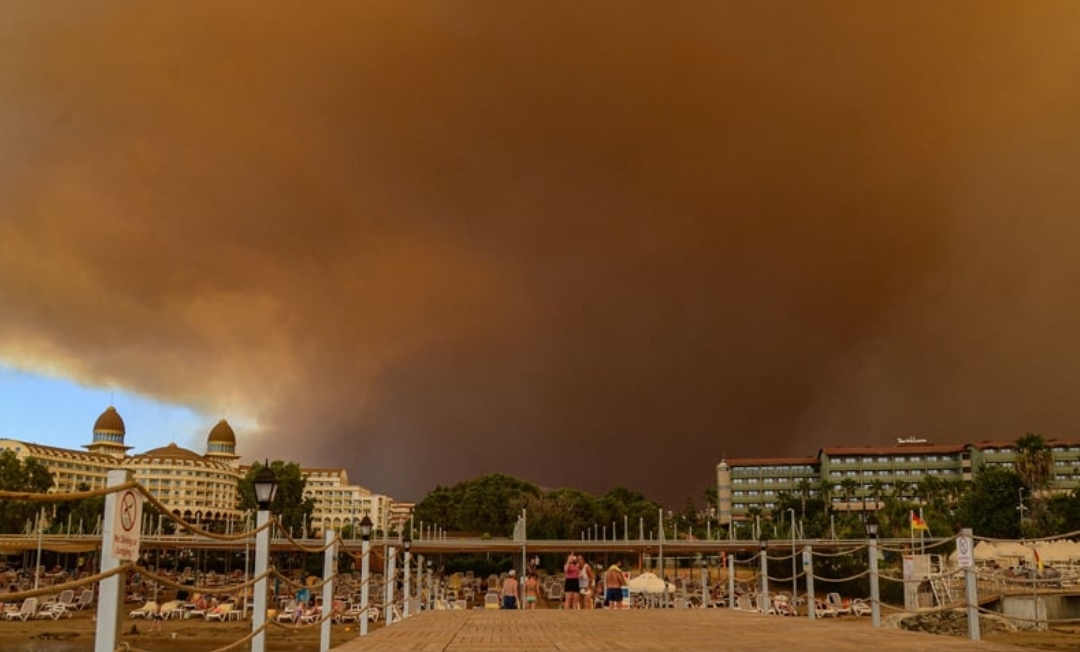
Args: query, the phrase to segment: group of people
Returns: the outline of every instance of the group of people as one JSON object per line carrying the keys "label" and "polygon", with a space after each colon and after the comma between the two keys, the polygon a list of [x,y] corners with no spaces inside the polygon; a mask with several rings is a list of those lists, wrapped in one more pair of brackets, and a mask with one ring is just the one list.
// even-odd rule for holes
{"label": "group of people", "polygon": [[[512,568],[504,580],[500,593],[502,609],[518,609],[518,597],[521,586],[515,572]],[[539,595],[539,582],[537,574],[530,569],[526,574],[524,590],[525,609],[536,609]]]}
{"label": "group of people", "polygon": [[[564,584],[565,603],[563,609],[593,609],[596,603],[592,596],[598,585],[598,579],[591,565],[581,556],[571,552],[564,566],[565,579]],[[623,598],[623,589],[627,582],[617,561],[606,570],[604,577],[604,584],[606,588],[603,605],[608,608],[620,608]]]}
{"label": "group of people", "polygon": [[[564,584],[565,601],[563,605],[563,609],[591,609],[595,607],[594,593],[600,585],[596,572],[581,556],[572,552],[568,555],[564,568],[565,577]],[[623,588],[626,584],[626,579],[617,561],[606,570],[602,583],[606,590],[603,605],[609,608],[620,608],[623,600]],[[501,609],[517,609],[521,586],[514,570],[510,570],[503,582],[500,593]],[[526,574],[524,589],[525,609],[537,609],[540,592],[538,575],[531,567]]]}

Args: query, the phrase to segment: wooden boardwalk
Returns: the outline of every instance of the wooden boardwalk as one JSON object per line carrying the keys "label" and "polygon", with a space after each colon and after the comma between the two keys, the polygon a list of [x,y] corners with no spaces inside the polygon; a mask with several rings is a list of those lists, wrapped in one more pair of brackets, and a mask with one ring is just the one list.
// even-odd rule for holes
{"label": "wooden boardwalk", "polygon": [[384,651],[407,652],[583,652],[622,651],[662,652],[760,651],[861,652],[869,650],[885,652],[907,652],[923,650],[938,652],[1006,652],[1026,649],[1013,646],[890,629],[873,629],[867,620],[857,622],[828,619],[811,622],[805,618],[786,618],[726,609],[695,609],[685,610],[564,611],[560,610],[514,611],[489,610],[429,611],[335,647],[335,652]]}

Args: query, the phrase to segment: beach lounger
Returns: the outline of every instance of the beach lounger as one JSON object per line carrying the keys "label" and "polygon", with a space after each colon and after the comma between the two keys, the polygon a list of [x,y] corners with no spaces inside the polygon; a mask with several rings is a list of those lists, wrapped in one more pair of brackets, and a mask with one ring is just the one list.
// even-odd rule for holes
{"label": "beach lounger", "polygon": [[141,618],[148,619],[151,614],[157,613],[160,605],[154,601],[146,602],[142,607],[132,610],[129,614],[129,618],[134,619]]}
{"label": "beach lounger", "polygon": [[26,621],[36,613],[38,605],[38,598],[34,597],[25,598],[19,610],[5,613],[5,620],[13,620],[17,619],[22,621]]}

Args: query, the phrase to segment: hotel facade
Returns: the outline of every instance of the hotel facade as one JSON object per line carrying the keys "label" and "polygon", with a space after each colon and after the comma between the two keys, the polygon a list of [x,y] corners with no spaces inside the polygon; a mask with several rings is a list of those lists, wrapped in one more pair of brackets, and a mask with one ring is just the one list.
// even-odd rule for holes
{"label": "hotel facade", "polygon": [[[1017,455],[1015,442],[988,441],[954,445],[937,445],[922,439],[897,439],[896,445],[881,447],[829,447],[820,449],[816,456],[784,458],[751,458],[723,460],[716,467],[719,519],[721,524],[745,520],[753,514],[767,514],[776,508],[781,495],[820,497],[824,486],[832,509],[838,511],[873,511],[880,508],[882,498],[904,488],[911,492],[925,477],[935,477],[945,485],[946,481],[971,482],[984,465],[1015,468]],[[1064,440],[1050,439],[1045,442],[1052,458],[1051,490],[1056,492],[1070,491],[1080,486],[1080,440]]]}
{"label": "hotel facade", "polygon": [[[110,405],[94,423],[92,441],[80,450],[66,449],[0,437],[0,450],[10,450],[21,460],[32,458],[43,464],[54,477],[53,492],[72,492],[83,486],[93,489],[105,487],[108,470],[125,469],[132,471],[134,478],[176,515],[190,522],[209,525],[243,521],[247,516],[239,507],[238,484],[251,467],[241,463],[236,451],[236,435],[226,420],[219,421],[208,433],[205,455],[173,444],[130,455],[131,446],[125,444],[126,428],[120,414]],[[328,528],[338,530],[369,515],[377,529],[386,531],[406,503],[397,504],[389,497],[350,483],[345,470],[332,468],[300,468],[305,481],[305,495],[312,498],[315,506],[310,522],[311,535]]]}

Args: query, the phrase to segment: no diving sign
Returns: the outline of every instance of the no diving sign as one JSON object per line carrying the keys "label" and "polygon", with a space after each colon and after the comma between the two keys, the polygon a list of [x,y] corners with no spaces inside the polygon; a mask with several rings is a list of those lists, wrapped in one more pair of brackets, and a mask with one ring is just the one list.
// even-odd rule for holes
{"label": "no diving sign", "polygon": [[958,565],[963,568],[974,566],[974,561],[972,543],[972,536],[961,535],[956,539]]}
{"label": "no diving sign", "polygon": [[115,514],[113,521],[112,536],[112,556],[119,562],[133,562],[138,559],[140,550],[140,525],[142,521],[143,497],[136,491],[132,489],[125,489],[117,495]]}

